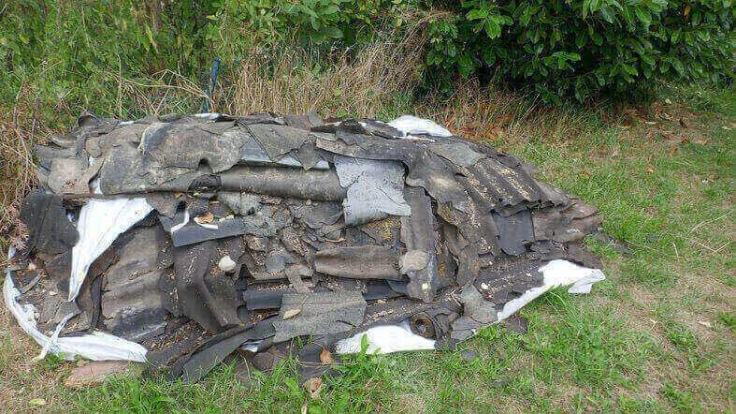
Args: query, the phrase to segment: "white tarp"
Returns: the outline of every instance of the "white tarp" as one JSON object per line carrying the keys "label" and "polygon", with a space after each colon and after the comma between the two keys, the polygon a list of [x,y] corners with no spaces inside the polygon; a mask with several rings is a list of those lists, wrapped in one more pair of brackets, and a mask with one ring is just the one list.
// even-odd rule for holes
{"label": "white tarp", "polygon": [[442,137],[449,137],[453,135],[450,131],[434,122],[430,120],[410,115],[404,115],[389,122],[388,125],[400,131],[406,135],[412,135],[423,134]]}
{"label": "white tarp", "polygon": [[72,251],[72,260],[71,275],[69,285],[69,301],[75,300],[91,265],[117,238],[121,234],[148,215],[154,208],[147,203],[145,198],[130,198],[122,197],[111,199],[91,199],[81,209],[77,227],[79,239]]}
{"label": "white tarp", "polygon": [[[543,273],[544,281],[543,285],[529,290],[520,297],[505,304],[503,309],[497,315],[497,323],[507,318],[544,293],[559,286],[571,286],[567,291],[574,294],[589,293],[593,284],[605,279],[603,272],[598,269],[586,268],[565,260],[554,260],[539,268],[539,272]],[[374,354],[374,353],[383,354],[395,352],[434,349],[435,341],[412,333],[406,321],[399,325],[387,325],[374,327],[351,337],[340,341],[336,345],[336,352],[340,354],[358,353],[361,349],[361,341],[364,335],[367,336],[368,344],[367,353]]]}
{"label": "white tarp", "polygon": [[[31,305],[21,306],[16,299],[21,295],[13,282],[10,269],[7,269],[3,286],[3,296],[6,305],[17,321],[21,329],[34,339],[44,349],[53,354],[61,356],[67,360],[72,360],[77,356],[95,361],[114,360],[124,360],[140,362],[145,362],[147,350],[143,346],[106,333],[100,332],[74,337],[50,338],[38,330],[36,324],[36,309]],[[7,257],[12,257],[13,253],[12,249]]]}

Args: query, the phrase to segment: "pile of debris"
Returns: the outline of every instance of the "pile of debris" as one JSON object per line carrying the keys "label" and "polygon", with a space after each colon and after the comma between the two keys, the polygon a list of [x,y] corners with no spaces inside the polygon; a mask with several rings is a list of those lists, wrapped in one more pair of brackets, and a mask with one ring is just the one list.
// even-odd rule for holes
{"label": "pile of debris", "polygon": [[603,279],[598,260],[585,249],[581,239],[598,229],[601,219],[596,209],[532,177],[533,167],[494,149],[463,140],[431,121],[405,116],[388,123],[367,119],[321,119],[313,113],[305,116],[258,114],[242,117],[213,114],[122,122],[83,114],[71,134],[52,137],[53,146],[37,146],[39,187],[26,199],[21,216],[29,235],[25,249],[11,252],[14,262],[5,279],[4,298],[21,327],[48,351],[69,358],[142,361],[195,382],[234,351],[247,355],[255,366],[266,369],[287,351],[298,356],[306,378],[325,371],[324,354],[356,353],[367,340],[369,352],[452,348],[484,326],[501,321],[553,286],[572,285],[571,292],[588,292],[592,283]]}

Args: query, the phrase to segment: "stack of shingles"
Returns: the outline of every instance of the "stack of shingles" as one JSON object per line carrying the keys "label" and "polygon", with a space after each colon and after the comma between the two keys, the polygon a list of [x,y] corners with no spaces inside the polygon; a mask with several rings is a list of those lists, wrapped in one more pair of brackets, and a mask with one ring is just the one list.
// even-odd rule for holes
{"label": "stack of shingles", "polygon": [[[505,303],[543,283],[538,268],[551,259],[564,258],[592,268],[599,263],[579,244],[584,236],[596,230],[601,220],[596,210],[531,177],[528,167],[512,157],[453,136],[409,135],[376,120],[322,120],[315,116],[278,117],[262,113],[245,117],[189,117],[121,122],[84,115],[70,135],[51,138],[56,147],[39,147],[39,182],[48,192],[39,189],[28,198],[22,217],[31,235],[26,253],[46,271],[29,288],[27,272],[15,275],[27,289],[22,299],[42,310],[39,325],[48,332],[71,310],[76,315],[65,328],[65,333],[101,329],[147,346],[149,362],[170,367],[193,382],[233,351],[250,343],[259,361],[292,338],[311,335],[315,344],[302,349],[302,358],[313,358],[316,350],[376,325],[409,321],[414,333],[437,340],[437,346],[449,346],[472,335],[479,326],[495,322]],[[67,220],[67,208],[73,217],[86,197],[143,197],[155,211],[124,233],[89,268],[76,301],[67,302],[73,247],[84,233]],[[98,195],[90,195],[90,184],[99,186]]]}

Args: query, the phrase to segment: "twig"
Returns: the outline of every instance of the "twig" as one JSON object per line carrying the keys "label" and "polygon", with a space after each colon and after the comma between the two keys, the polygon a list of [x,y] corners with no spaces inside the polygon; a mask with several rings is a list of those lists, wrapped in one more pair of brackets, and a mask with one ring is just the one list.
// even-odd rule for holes
{"label": "twig", "polygon": [[732,213],[732,211],[728,211],[728,212],[716,218],[709,220],[703,221],[699,223],[695,226],[687,233],[688,235],[692,233],[697,229],[705,225],[712,223],[721,219],[724,218]]}

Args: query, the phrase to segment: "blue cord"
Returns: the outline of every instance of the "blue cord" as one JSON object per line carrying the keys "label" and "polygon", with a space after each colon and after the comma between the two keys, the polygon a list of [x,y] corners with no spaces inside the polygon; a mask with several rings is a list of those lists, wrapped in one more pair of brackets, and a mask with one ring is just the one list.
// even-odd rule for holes
{"label": "blue cord", "polygon": [[216,85],[221,63],[221,59],[218,57],[214,57],[210,77],[210,81],[207,87],[206,91],[207,99],[205,98],[202,106],[201,113],[208,113],[210,110],[209,103],[212,98],[213,93]]}

